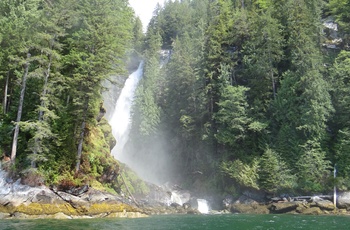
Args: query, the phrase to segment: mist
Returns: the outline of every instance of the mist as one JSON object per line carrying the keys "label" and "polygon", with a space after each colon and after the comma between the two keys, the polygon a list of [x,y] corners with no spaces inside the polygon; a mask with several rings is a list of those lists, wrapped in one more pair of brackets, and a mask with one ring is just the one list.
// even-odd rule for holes
{"label": "mist", "polygon": [[[151,137],[146,137],[142,140],[136,138],[140,135],[129,135],[133,125],[132,118],[136,114],[132,114],[134,103],[135,92],[139,82],[143,74],[143,62],[141,62],[137,70],[130,74],[122,87],[120,84],[115,85],[111,84],[106,85],[108,91],[104,93],[104,105],[107,111],[106,117],[112,128],[113,135],[117,142],[116,146],[112,149],[112,155],[119,161],[125,164],[135,172],[137,173],[140,178],[148,182],[158,185],[162,185],[168,182],[175,183],[180,179],[177,169],[179,168],[176,157],[170,154],[169,141],[166,137],[166,132],[162,132],[155,134]],[[113,79],[119,82],[121,79],[117,77],[113,77]]]}

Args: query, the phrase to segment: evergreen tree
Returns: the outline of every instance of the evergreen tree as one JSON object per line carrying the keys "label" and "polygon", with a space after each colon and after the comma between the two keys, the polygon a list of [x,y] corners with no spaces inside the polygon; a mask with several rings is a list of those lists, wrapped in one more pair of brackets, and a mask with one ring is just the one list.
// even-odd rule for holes
{"label": "evergreen tree", "polygon": [[[284,157],[289,157],[291,163],[298,158],[303,150],[300,147],[308,141],[318,141],[320,144],[326,136],[326,132],[327,122],[333,110],[329,93],[329,86],[322,75],[320,53],[318,49],[318,41],[319,32],[311,22],[316,20],[314,17],[319,19],[320,15],[314,15],[313,12],[304,1],[287,1],[285,5],[288,19],[289,19],[285,26],[286,36],[286,54],[287,64],[283,67],[288,67],[288,71],[284,72],[275,106],[275,118],[279,127],[279,133],[277,136],[277,145],[279,150]],[[286,131],[290,134],[289,138],[292,142],[285,140],[286,136],[284,135]],[[291,153],[290,149],[296,150]]]}
{"label": "evergreen tree", "polygon": [[[332,90],[331,89],[332,100],[335,110],[334,116],[332,118],[330,124],[332,135],[333,136],[330,140],[330,144],[332,151],[331,159],[334,164],[337,164],[338,176],[344,178],[345,182],[349,179],[350,173],[348,165],[349,153],[349,129],[350,125],[348,115],[350,113],[350,109],[349,105],[350,101],[349,81],[350,71],[350,53],[347,51],[341,51],[336,59],[334,64],[330,71],[331,74]],[[349,183],[345,183],[345,186],[349,187]]]}
{"label": "evergreen tree", "polygon": [[329,8],[336,19],[336,22],[339,24],[340,30],[344,35],[342,36],[343,40],[343,45],[344,49],[349,50],[350,34],[350,17],[348,13],[350,9],[350,1],[348,0],[329,0]]}
{"label": "evergreen tree", "polygon": [[85,0],[81,0],[76,6],[77,12],[79,13],[77,22],[72,29],[74,31],[67,39],[67,48],[69,52],[65,57],[65,69],[67,72],[67,81],[70,86],[74,86],[69,89],[68,94],[72,94],[72,103],[70,108],[72,115],[76,117],[75,125],[76,129],[74,132],[77,142],[76,167],[76,172],[79,172],[84,140],[88,126],[95,123],[95,118],[98,112],[100,102],[101,82],[106,79],[111,71],[115,72],[119,72],[123,70],[123,66],[122,57],[126,54],[127,40],[131,38],[131,20],[132,15],[131,11],[128,7],[126,1],[122,0],[115,1],[101,0],[97,2]]}
{"label": "evergreen tree", "polygon": [[276,152],[270,149],[266,149],[260,160],[259,180],[260,188],[261,188],[270,193],[276,194],[277,192],[286,191],[290,190],[294,188],[296,184],[296,178],[291,173],[287,165]]}
{"label": "evergreen tree", "polygon": [[317,142],[308,141],[303,147],[303,152],[296,164],[297,170],[298,183],[298,187],[303,191],[310,192],[318,192],[327,191],[327,183],[329,179],[330,175],[330,169],[331,169],[329,161],[325,159],[325,152],[322,150]]}
{"label": "evergreen tree", "polygon": [[[7,46],[8,55],[9,59],[13,64],[12,68],[16,70],[15,74],[17,78],[21,78],[20,92],[13,136],[11,152],[11,161],[15,163],[17,152],[18,142],[20,127],[20,123],[22,120],[22,116],[27,82],[30,72],[30,64],[35,60],[32,56],[33,49],[35,45],[35,41],[34,38],[38,30],[35,26],[35,22],[37,21],[41,11],[38,8],[39,1],[34,0],[21,3],[19,2],[5,1],[1,3],[4,4],[4,9],[9,10],[6,12],[10,17],[3,18],[4,27],[5,31],[18,36],[12,41],[18,44],[12,48],[10,44],[1,44]],[[4,99],[4,106],[7,107],[7,99]],[[5,87],[5,98],[7,98],[7,87]],[[8,86],[8,79],[5,84]],[[8,41],[7,38],[3,42]]]}
{"label": "evergreen tree", "polygon": [[252,27],[250,38],[244,45],[244,56],[243,60],[246,71],[246,78],[248,78],[248,84],[251,89],[249,96],[251,103],[256,107],[254,112],[263,116],[269,109],[271,102],[271,100],[276,98],[277,88],[279,81],[278,65],[283,56],[283,38],[281,34],[281,27],[278,21],[271,16],[270,10],[267,11],[260,14],[252,14]]}

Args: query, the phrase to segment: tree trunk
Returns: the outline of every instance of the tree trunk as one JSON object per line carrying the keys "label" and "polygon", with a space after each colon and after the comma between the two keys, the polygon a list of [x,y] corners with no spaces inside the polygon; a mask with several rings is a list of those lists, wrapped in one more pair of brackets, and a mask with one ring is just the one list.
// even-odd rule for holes
{"label": "tree trunk", "polygon": [[30,53],[27,53],[27,59],[25,64],[24,65],[24,73],[22,79],[21,89],[20,96],[16,121],[14,132],[12,147],[11,156],[11,162],[14,163],[16,157],[17,147],[18,138],[19,132],[19,123],[21,120],[25,92],[27,77],[28,76],[29,64]]}
{"label": "tree trunk", "polygon": [[82,151],[84,138],[85,132],[86,123],[85,119],[84,119],[81,126],[81,132],[80,134],[78,147],[77,154],[76,170],[75,173],[77,174],[79,172],[81,161]]}
{"label": "tree trunk", "polygon": [[[52,59],[50,55],[49,59],[49,62],[46,71],[43,73],[45,74],[43,90],[41,98],[41,107],[39,110],[38,121],[39,123],[43,122],[43,120],[44,112],[42,108],[46,107],[45,103],[45,99],[47,92],[48,85],[48,81],[50,74]],[[39,151],[40,144],[41,140],[38,139],[40,138],[35,138],[34,149],[33,154],[37,154]],[[35,160],[32,160],[31,163],[31,167],[33,168],[37,167],[36,166]]]}
{"label": "tree trunk", "polygon": [[80,133],[78,146],[77,155],[76,169],[75,173],[77,174],[79,171],[81,162],[81,158],[82,154],[83,144],[85,133],[86,124],[86,120],[88,108],[89,99],[87,97],[85,107],[83,113],[84,114],[83,119],[81,126],[81,131]]}
{"label": "tree trunk", "polygon": [[273,70],[273,66],[271,58],[271,51],[270,47],[268,47],[269,51],[269,56],[270,72],[271,81],[272,85],[273,95],[274,100],[276,100],[276,86],[274,76]]}
{"label": "tree trunk", "polygon": [[8,91],[9,79],[10,71],[8,71],[6,79],[4,92],[3,105],[3,114],[6,114],[7,113],[7,109],[8,99],[7,101],[8,95]]}
{"label": "tree trunk", "polygon": [[[41,107],[46,107],[44,98],[46,97],[47,93],[48,84],[48,80],[50,75],[51,67],[51,56],[50,58],[50,62],[48,64],[47,70],[45,72],[45,76],[43,89],[41,103]],[[39,112],[39,121],[43,120],[43,117],[44,113],[42,109],[40,109]]]}
{"label": "tree trunk", "polygon": [[271,79],[272,83],[273,95],[274,101],[276,98],[276,86],[273,73],[272,68],[270,71]]}

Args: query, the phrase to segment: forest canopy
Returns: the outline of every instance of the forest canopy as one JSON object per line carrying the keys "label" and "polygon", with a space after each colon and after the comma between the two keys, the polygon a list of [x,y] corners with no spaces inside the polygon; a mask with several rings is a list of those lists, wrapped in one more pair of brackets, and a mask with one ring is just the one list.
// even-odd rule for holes
{"label": "forest canopy", "polygon": [[134,40],[134,28],[138,22],[127,0],[60,0],[56,1],[46,0],[2,0],[0,5],[0,79],[2,100],[1,107],[0,139],[2,155],[11,159],[12,169],[24,177],[32,178],[34,185],[39,178],[44,178],[47,184],[78,178],[89,182],[89,177],[103,179],[103,175],[113,172],[118,172],[118,164],[110,154],[110,146],[103,134],[109,131],[107,122],[101,118],[104,112],[101,94],[104,89],[101,84],[110,78],[111,74],[117,75],[126,74],[127,56],[132,52]]}
{"label": "forest canopy", "polygon": [[[328,192],[335,182],[342,190],[350,187],[349,159],[349,91],[348,80],[350,67],[349,56],[349,28],[348,12],[349,0],[312,1],[300,0],[213,0],[175,0],[157,8],[146,32],[146,70],[156,68],[160,64],[151,60],[159,55],[154,47],[171,51],[169,62],[158,71],[146,71],[138,92],[134,114],[132,139],[144,140],[130,151],[135,152],[149,148],[159,138],[166,136],[170,159],[182,167],[178,176],[199,191],[209,190],[232,194],[245,189],[253,189],[275,194],[280,192],[303,193]],[[337,181],[333,180],[333,169],[335,165],[338,171]],[[193,172],[202,172],[201,177]]]}
{"label": "forest canopy", "polygon": [[[157,150],[154,143],[164,139],[170,161],[178,167],[175,180],[180,181],[185,188],[201,191],[233,194],[245,189],[260,190],[273,194],[284,192],[297,193],[328,192],[335,184],[342,190],[350,189],[350,86],[350,39],[349,0],[168,0],[163,6],[157,5],[146,33],[142,33],[141,19],[136,18],[127,0],[15,0],[1,0],[0,5],[0,82],[1,86],[0,145],[3,156],[11,160],[11,170],[27,178],[43,178],[46,183],[85,183],[93,178],[101,182],[111,183],[119,173],[119,166],[110,153],[113,142],[110,128],[103,116],[105,110],[102,105],[103,82],[110,80],[111,75],[127,75],[126,69],[128,57],[144,59],[144,75],[136,93],[130,140],[127,149],[131,155],[138,154],[140,161]],[[159,62],[160,50],[167,50],[170,56],[166,65]],[[337,180],[332,179],[334,166],[338,170]]]}

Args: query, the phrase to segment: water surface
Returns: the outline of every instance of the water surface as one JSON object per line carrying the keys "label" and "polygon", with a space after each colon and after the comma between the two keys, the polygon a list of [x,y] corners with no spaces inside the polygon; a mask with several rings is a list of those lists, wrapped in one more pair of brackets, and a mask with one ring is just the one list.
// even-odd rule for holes
{"label": "water surface", "polygon": [[314,216],[292,215],[256,215],[234,214],[226,214],[224,215],[175,215],[153,216],[148,218],[132,219],[91,219],[69,220],[0,220],[0,229],[3,230],[89,230],[109,230],[107,229],[120,230],[147,229],[156,230],[188,230],[239,229],[251,229],[255,230],[266,229],[272,230],[283,229],[312,229],[323,230],[334,229],[341,230],[350,229],[350,216]]}

